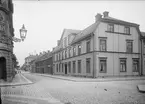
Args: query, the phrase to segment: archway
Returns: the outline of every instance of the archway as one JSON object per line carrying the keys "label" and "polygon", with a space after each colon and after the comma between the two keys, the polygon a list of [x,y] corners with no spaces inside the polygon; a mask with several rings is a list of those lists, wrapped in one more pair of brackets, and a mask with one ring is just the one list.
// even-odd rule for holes
{"label": "archway", "polygon": [[4,57],[0,57],[0,79],[2,79],[6,80],[7,77],[6,72],[6,59]]}

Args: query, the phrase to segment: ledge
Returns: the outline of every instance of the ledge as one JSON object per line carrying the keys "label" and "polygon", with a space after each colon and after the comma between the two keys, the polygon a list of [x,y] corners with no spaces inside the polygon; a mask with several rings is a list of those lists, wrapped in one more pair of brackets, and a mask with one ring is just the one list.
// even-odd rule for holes
{"label": "ledge", "polygon": [[130,34],[122,33],[118,32],[106,31],[104,32],[111,33],[117,34],[128,35],[132,35]]}

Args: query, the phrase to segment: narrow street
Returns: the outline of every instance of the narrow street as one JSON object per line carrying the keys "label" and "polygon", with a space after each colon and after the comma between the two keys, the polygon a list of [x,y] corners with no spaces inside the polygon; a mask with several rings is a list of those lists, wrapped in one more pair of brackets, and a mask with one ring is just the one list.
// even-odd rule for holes
{"label": "narrow street", "polygon": [[[25,76],[25,77],[35,83],[27,85],[20,86],[3,88],[3,90],[2,94],[5,95],[5,99],[9,99],[5,101],[9,101],[11,99],[8,97],[12,97],[14,101],[15,100],[20,99],[18,100],[22,102],[17,104],[28,104],[26,103],[27,99],[30,104],[50,104],[47,102],[51,102],[51,104],[60,104],[60,102],[67,104],[67,103],[74,104],[144,104],[145,100],[145,94],[143,93],[138,92],[138,90],[136,86],[139,84],[144,84],[145,82],[144,80],[123,81],[119,81],[101,82],[77,82],[69,81],[58,79],[47,77],[42,76],[34,74],[27,73],[23,75]],[[59,101],[58,102],[58,103],[55,102]]]}

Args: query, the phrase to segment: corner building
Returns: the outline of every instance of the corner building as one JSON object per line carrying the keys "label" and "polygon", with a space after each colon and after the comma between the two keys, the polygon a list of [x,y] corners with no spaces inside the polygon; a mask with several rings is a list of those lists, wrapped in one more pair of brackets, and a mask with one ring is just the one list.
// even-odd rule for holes
{"label": "corner building", "polygon": [[13,7],[12,0],[0,0],[0,79],[3,79],[9,81],[12,79],[14,70],[13,63],[12,58],[13,60],[13,46],[12,37],[14,36],[13,27],[12,17],[13,11]]}
{"label": "corner building", "polygon": [[94,23],[88,27],[83,30],[78,30],[64,29],[61,39],[58,42],[58,46],[53,49],[54,67],[54,74],[68,75],[75,76],[90,77],[97,78],[95,77],[117,76],[128,76],[145,75],[144,70],[141,63],[142,63],[141,57],[141,50],[142,50],[140,37],[142,35],[139,29],[139,25],[138,24],[125,21],[113,18],[109,16],[109,12],[105,11],[104,13],[103,11],[103,17],[102,15],[98,13],[95,17],[95,23]]}

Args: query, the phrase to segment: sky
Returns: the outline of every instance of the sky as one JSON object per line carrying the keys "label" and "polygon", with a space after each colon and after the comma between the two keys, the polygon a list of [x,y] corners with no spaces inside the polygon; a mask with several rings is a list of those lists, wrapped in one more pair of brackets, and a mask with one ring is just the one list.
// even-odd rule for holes
{"label": "sky", "polygon": [[20,35],[19,30],[22,26],[24,24],[27,31],[26,39],[22,42],[15,42],[14,45],[14,53],[19,61],[19,65],[23,65],[25,61],[25,57],[29,56],[31,54],[36,55],[34,54],[39,54],[39,52],[47,51],[50,50],[57,45],[57,39],[58,41],[61,37],[64,28],[65,29],[73,29],[82,30],[84,29],[95,22],[95,16],[98,12],[99,13],[103,14],[104,10],[109,12],[109,16],[130,22],[136,23],[140,25],[140,30],[145,32],[145,12],[144,14],[145,6],[145,1],[88,1],[57,1],[45,0],[41,1],[31,0],[13,0],[14,7],[13,20],[14,31],[15,37],[20,38]]}

